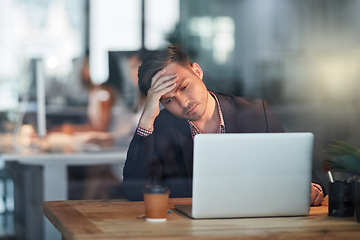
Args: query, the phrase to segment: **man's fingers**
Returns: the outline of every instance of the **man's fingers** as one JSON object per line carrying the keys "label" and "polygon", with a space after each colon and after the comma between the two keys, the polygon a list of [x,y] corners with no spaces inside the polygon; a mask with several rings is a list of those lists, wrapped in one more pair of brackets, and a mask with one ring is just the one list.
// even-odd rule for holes
{"label": "man's fingers", "polygon": [[322,201],[323,199],[323,195],[320,193],[315,193],[312,197],[312,202],[311,204],[315,206],[319,205]]}
{"label": "man's fingers", "polygon": [[175,83],[179,78],[177,74],[173,74],[175,75],[170,75],[159,78],[151,87],[149,90],[148,94],[152,92],[156,92],[161,91],[161,90],[170,86]]}
{"label": "man's fingers", "polygon": [[163,75],[165,74],[166,70],[165,68],[159,71],[152,77],[151,82],[151,87],[161,84],[166,81],[171,80],[171,79],[176,77],[178,75],[176,74],[172,74],[164,76]]}
{"label": "man's fingers", "polygon": [[316,193],[313,191],[311,191],[311,204],[314,205],[314,202],[316,198]]}
{"label": "man's fingers", "polygon": [[156,88],[169,81],[170,82],[177,80],[178,76],[177,74],[171,74],[173,75],[168,75],[159,77],[159,78],[152,82],[152,84],[151,88]]}
{"label": "man's fingers", "polygon": [[158,95],[159,94],[161,96],[172,90],[176,85],[177,84],[175,84],[178,79],[178,77],[175,78],[164,82],[162,84],[158,86],[154,86],[149,89],[148,95],[151,95],[155,93]]}
{"label": "man's fingers", "polygon": [[156,73],[153,77],[151,82],[151,86],[153,86],[153,85],[160,77],[160,76],[166,72],[166,69],[165,68],[161,70]]}
{"label": "man's fingers", "polygon": [[323,199],[323,195],[321,193],[317,195],[315,201],[314,200],[314,205],[316,205],[316,206],[320,204],[321,203]]}

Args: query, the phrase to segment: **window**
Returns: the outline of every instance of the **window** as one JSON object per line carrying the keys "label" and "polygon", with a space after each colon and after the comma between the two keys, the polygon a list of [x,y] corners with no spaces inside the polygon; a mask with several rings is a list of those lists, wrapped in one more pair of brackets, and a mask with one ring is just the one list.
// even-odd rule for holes
{"label": "window", "polygon": [[32,79],[31,71],[29,64],[32,59],[42,59],[44,66],[44,72],[49,78],[58,80],[66,78],[73,69],[72,60],[82,54],[83,50],[84,30],[84,17],[83,19],[84,0],[70,1],[72,0],[60,0],[56,1],[38,0],[29,1],[21,0],[2,0],[0,3],[0,88],[2,89],[0,99],[7,99],[7,101],[1,103],[0,108],[11,107],[18,101],[17,93],[28,92]]}
{"label": "window", "polygon": [[[136,51],[142,48],[142,0],[91,0],[90,26],[90,64],[91,74],[94,82],[100,83],[106,81],[109,75],[108,64],[108,51]],[[167,35],[172,32],[179,19],[179,0],[144,0],[145,14],[145,48],[149,50],[154,50],[164,46],[167,42]]]}

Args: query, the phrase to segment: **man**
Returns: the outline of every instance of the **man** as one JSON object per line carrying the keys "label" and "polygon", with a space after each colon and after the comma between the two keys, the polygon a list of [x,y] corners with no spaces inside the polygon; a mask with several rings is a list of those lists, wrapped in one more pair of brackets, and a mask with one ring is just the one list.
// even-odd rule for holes
{"label": "man", "polygon": [[[132,200],[142,200],[142,190],[146,184],[164,184],[170,188],[171,197],[191,197],[192,191],[193,156],[193,138],[196,134],[205,133],[241,133],[280,132],[284,131],[269,109],[265,101],[260,99],[235,97],[230,95],[215,93],[208,91],[203,81],[203,71],[197,63],[191,63],[186,54],[176,45],[169,45],[167,49],[153,53],[145,57],[138,73],[139,79],[139,88],[147,97],[143,113],[140,118],[137,130],[130,144],[124,170],[124,178],[123,183],[125,194]],[[313,187],[312,204],[319,204],[323,198],[321,185],[317,188]],[[160,102],[165,109],[160,110]]]}

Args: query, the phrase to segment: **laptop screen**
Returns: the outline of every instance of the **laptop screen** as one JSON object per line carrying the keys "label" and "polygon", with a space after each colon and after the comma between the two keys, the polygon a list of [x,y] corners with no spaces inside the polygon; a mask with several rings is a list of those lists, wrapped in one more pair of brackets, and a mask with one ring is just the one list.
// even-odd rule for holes
{"label": "laptop screen", "polygon": [[310,208],[310,190],[313,143],[313,133],[269,133],[229,134],[200,134],[195,136],[194,143],[193,202],[192,214],[196,218],[206,218],[272,216],[306,215]]}

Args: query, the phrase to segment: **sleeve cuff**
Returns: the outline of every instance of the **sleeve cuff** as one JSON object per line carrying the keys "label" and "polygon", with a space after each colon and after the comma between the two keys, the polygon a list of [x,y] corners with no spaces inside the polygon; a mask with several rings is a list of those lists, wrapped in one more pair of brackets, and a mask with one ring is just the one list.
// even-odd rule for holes
{"label": "sleeve cuff", "polygon": [[137,126],[137,131],[136,129],[137,134],[143,137],[146,137],[152,134],[154,129],[154,127],[152,127],[152,128],[148,130],[143,128],[139,126]]}

